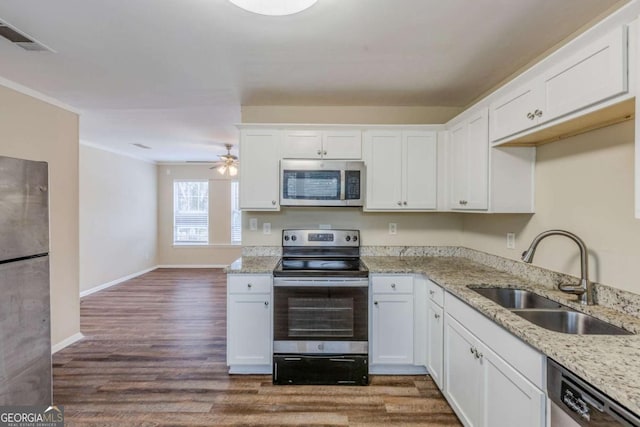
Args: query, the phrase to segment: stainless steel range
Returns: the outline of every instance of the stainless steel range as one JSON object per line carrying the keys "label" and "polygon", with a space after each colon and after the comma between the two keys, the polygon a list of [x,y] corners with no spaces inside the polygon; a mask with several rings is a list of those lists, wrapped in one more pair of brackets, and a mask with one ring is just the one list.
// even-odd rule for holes
{"label": "stainless steel range", "polygon": [[360,261],[360,235],[358,230],[284,230],[282,240],[283,258],[274,270],[274,331],[273,384],[368,384],[368,271]]}

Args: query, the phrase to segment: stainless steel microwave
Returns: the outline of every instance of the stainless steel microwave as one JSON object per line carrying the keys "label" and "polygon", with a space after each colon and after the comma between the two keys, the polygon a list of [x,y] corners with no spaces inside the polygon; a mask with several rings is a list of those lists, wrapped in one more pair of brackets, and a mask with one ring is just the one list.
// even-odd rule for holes
{"label": "stainless steel microwave", "polygon": [[282,160],[280,164],[280,206],[363,206],[364,198],[365,167],[363,161],[315,160]]}

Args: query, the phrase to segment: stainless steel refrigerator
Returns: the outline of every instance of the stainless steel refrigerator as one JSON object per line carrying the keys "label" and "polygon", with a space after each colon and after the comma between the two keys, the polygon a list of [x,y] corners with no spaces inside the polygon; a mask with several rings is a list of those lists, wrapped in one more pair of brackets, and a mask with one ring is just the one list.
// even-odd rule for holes
{"label": "stainless steel refrigerator", "polygon": [[50,323],[49,255],[48,206],[48,163],[23,160],[0,156],[0,405],[50,405],[52,401],[52,377]]}

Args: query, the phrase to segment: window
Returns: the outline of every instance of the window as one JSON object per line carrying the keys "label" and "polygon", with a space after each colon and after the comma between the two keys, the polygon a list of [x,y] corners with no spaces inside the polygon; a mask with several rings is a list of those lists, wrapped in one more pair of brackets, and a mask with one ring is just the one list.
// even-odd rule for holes
{"label": "window", "polygon": [[187,243],[206,244],[209,240],[209,190],[208,181],[174,181],[174,243]]}
{"label": "window", "polygon": [[239,181],[232,181],[231,184],[231,244],[241,244],[241,212],[239,206]]}

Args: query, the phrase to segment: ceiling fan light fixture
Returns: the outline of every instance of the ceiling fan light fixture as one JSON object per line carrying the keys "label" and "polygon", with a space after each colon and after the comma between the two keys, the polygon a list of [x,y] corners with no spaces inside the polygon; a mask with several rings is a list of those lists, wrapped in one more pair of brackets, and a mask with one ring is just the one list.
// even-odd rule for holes
{"label": "ceiling fan light fixture", "polygon": [[235,176],[237,175],[238,171],[237,167],[233,165],[230,165],[228,169],[229,171],[229,175],[231,176]]}
{"label": "ceiling fan light fixture", "polygon": [[229,0],[230,2],[239,7],[250,12],[262,15],[273,16],[278,16],[291,15],[306,10],[315,4],[318,0]]}

